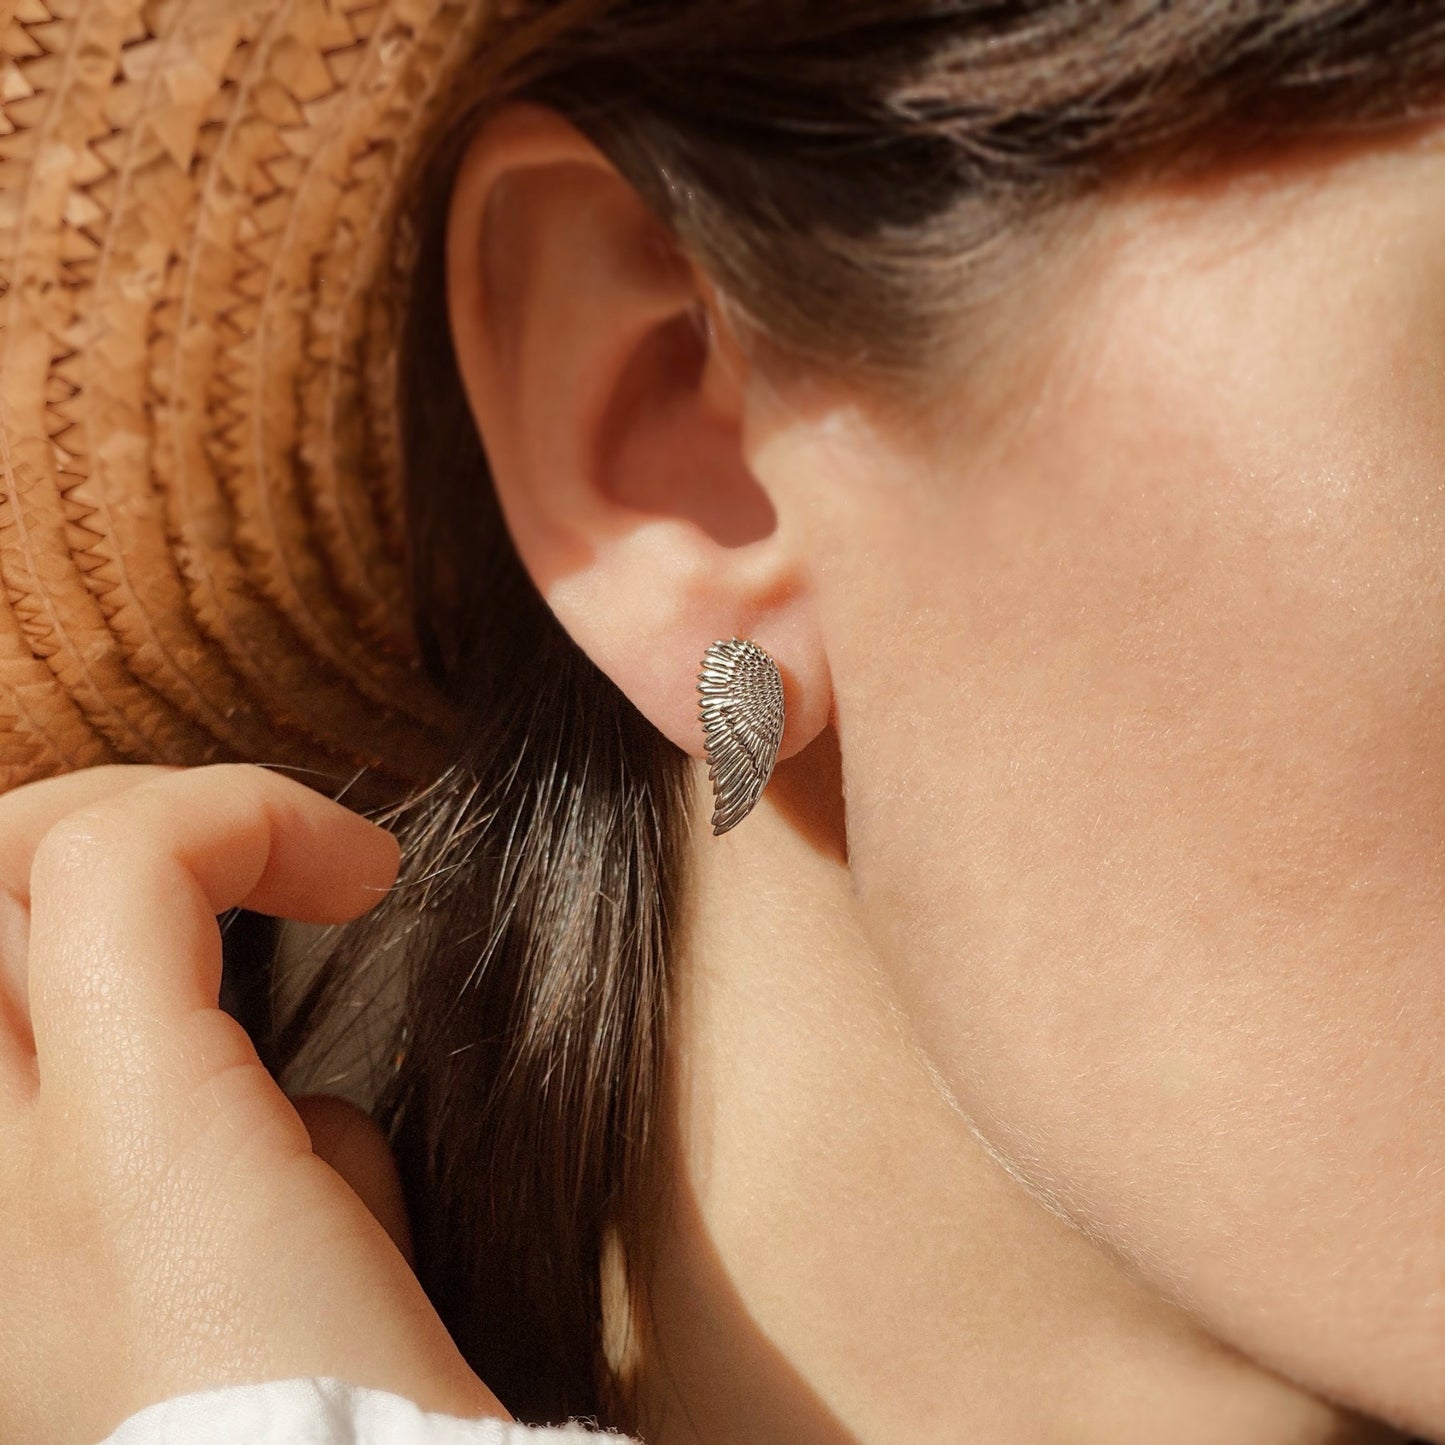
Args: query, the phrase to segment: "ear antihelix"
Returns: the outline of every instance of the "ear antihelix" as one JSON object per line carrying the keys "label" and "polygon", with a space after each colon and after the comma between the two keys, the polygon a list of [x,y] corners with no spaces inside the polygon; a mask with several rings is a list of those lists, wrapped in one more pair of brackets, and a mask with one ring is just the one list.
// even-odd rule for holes
{"label": "ear antihelix", "polygon": [[753,641],[735,638],[716,641],[705,652],[698,680],[705,750],[714,794],[713,836],[728,832],[752,810],[771,777],[783,739],[785,715],[784,692],[780,671],[770,655]]}

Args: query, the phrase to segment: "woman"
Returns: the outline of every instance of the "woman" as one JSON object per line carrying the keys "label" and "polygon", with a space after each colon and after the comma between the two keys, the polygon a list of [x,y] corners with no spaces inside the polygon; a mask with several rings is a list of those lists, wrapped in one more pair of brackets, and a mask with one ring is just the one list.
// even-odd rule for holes
{"label": "woman", "polygon": [[[390,1439],[499,1438],[420,1414],[603,1419],[648,1440],[1344,1441],[1445,1435],[1439,841],[1441,221],[1445,221],[1445,7],[1317,0],[1280,4],[576,2],[429,23],[447,7],[346,26],[393,63],[385,119],[425,134],[400,236],[408,309],[398,376],[420,651],[449,710],[335,627],[404,658],[402,631],[347,557],[386,556],[386,487],[361,484],[315,438],[366,434],[317,376],[387,378],[355,291],[316,282],[253,189],[266,184],[348,256],[377,242],[346,188],[385,141],[331,102],[349,68],[329,10],[118,20],[123,76],[150,78],[183,113],[109,104],[155,151],[151,216],[221,218],[252,271],[197,223],[183,267],[139,243],[129,268],[80,276],[148,326],[140,386],[167,528],[146,534],[178,577],[160,645],[115,600],[115,530],[132,522],[93,451],[69,546],[100,558],[94,649],[41,648],[35,588],[15,602],[23,664],[75,698],[106,759],[238,756],[299,766],[348,758],[373,786],[444,775],[385,818],[404,839],[402,882],[335,944],[278,1041],[292,1087],[336,1086],[338,1025],[363,1017],[377,1111],[398,1154],[424,1299],[402,1256],[412,1245],[374,1136],[338,1145],[335,1105],[290,1106],[216,1003],[215,913],[234,906],[327,923],[357,918],[398,865],[377,831],[273,772],[88,768],[7,795],[8,889],[34,916],[14,1012],[9,1200],[8,1413],[28,1440],[115,1437]],[[751,639],[779,664],[787,716],[772,782],[735,831],[714,839],[696,677],[707,647]],[[242,298],[318,300],[186,326],[218,266]],[[234,433],[220,350],[272,398],[265,424]],[[28,156],[30,183],[86,162],[76,147]],[[81,1310],[93,1313],[88,1390],[75,1390]],[[62,86],[52,52],[7,84]],[[39,279],[20,290],[30,319],[57,302]],[[333,197],[345,225],[320,226],[312,197]],[[86,209],[58,182],[56,216]]]}

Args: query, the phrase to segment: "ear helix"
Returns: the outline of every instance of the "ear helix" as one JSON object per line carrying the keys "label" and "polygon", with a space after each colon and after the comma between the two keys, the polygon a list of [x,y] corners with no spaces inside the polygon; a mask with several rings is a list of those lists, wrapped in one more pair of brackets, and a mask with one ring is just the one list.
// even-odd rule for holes
{"label": "ear helix", "polygon": [[715,642],[706,651],[698,678],[705,749],[714,793],[713,836],[729,831],[753,809],[772,775],[782,741],[785,717],[783,684],[778,667],[766,651],[751,641],[734,638]]}

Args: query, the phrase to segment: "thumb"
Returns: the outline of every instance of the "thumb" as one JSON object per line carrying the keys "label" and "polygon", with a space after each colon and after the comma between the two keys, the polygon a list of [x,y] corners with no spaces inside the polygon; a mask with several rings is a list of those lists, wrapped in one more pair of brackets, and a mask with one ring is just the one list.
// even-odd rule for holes
{"label": "thumb", "polygon": [[312,1151],[341,1176],[385,1230],[413,1270],[415,1262],[404,1196],[395,1161],[383,1131],[365,1111],[341,1097],[323,1094],[301,1096],[292,1101],[311,1138]]}

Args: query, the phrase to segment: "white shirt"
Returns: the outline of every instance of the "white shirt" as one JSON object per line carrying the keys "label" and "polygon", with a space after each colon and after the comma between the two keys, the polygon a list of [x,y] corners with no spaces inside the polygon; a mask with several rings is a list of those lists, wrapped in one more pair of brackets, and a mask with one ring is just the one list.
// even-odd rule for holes
{"label": "white shirt", "polygon": [[100,1445],[582,1445],[586,1442],[629,1445],[619,1436],[594,1432],[578,1425],[557,1429],[540,1429],[489,1419],[466,1419],[425,1412],[413,1402],[387,1392],[354,1386],[336,1379],[298,1379],[230,1387],[186,1395],[145,1408],[127,1420]]}

